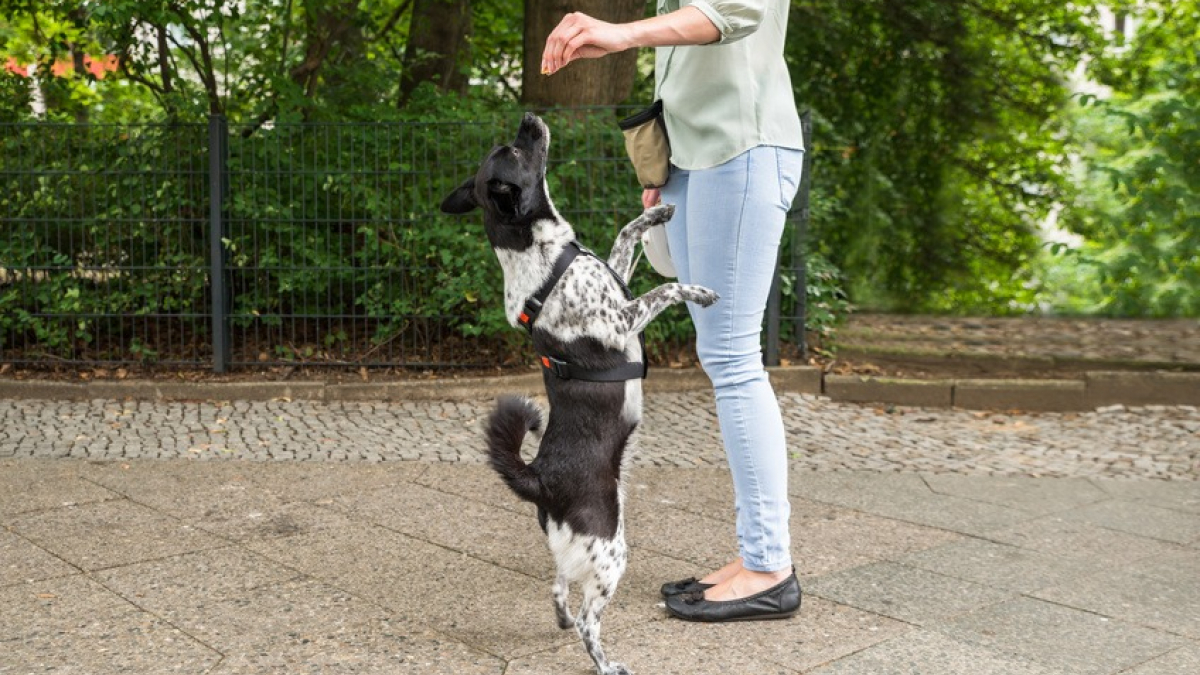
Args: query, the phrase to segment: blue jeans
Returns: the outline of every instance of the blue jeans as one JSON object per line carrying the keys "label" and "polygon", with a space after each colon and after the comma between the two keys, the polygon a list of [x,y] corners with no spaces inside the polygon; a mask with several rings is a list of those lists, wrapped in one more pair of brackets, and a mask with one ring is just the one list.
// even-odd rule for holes
{"label": "blue jeans", "polygon": [[676,205],[675,215],[666,227],[670,251],[680,282],[706,286],[720,294],[720,300],[708,310],[688,304],[697,334],[697,349],[701,364],[713,383],[721,432],[734,484],[739,551],[746,569],[764,572],[784,570],[791,566],[789,522],[790,510],[787,490],[788,460],[783,422],[777,400],[763,366],[760,334],[787,211],[796,192],[802,168],[802,151],[760,145],[714,168],[688,171],[673,167],[667,184],[661,191],[662,202]]}

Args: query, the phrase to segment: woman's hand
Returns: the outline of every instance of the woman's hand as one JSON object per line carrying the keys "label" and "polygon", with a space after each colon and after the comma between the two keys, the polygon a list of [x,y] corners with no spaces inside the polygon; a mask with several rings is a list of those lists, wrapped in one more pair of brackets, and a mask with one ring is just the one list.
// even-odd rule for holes
{"label": "woman's hand", "polygon": [[660,189],[654,188],[649,189],[644,189],[642,196],[642,202],[645,209],[648,209],[660,203],[661,201],[661,196]]}
{"label": "woman's hand", "polygon": [[628,24],[614,24],[602,21],[579,12],[575,12],[566,15],[554,30],[548,36],[541,63],[541,72],[545,75],[553,74],[574,60],[581,58],[597,58],[613,53],[626,50],[634,46],[631,29]]}

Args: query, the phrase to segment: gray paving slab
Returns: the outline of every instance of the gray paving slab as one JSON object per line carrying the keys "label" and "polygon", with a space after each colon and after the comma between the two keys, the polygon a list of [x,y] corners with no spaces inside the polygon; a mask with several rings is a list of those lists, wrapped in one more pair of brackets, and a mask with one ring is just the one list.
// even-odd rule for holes
{"label": "gray paving slab", "polygon": [[990,477],[949,474],[924,474],[924,479],[931,490],[936,493],[980,501],[1039,514],[1049,514],[1108,499],[1109,494],[1086,479],[1064,479],[1052,481],[1043,481],[1031,476],[1012,476]]}
{"label": "gray paving slab", "polygon": [[1033,594],[1039,598],[1106,616],[1115,617],[1170,633],[1200,639],[1200,560],[1200,550],[1184,549],[1173,554],[1145,559],[1077,578],[1055,586],[1042,589]]}
{"label": "gray paving slab", "polygon": [[1020,659],[999,654],[989,649],[961,642],[929,630],[916,630],[861,651],[827,666],[808,672],[808,675],[924,675],[931,673],[969,673],[973,675],[1063,675],[1062,671]]}
{"label": "gray paving slab", "polygon": [[808,587],[811,594],[867,611],[873,612],[920,626],[937,625],[950,618],[1012,598],[1014,593],[892,562],[879,562],[824,576],[809,582]]}
{"label": "gray paving slab", "polygon": [[1190,644],[1184,638],[1119,620],[1034,599],[1022,597],[980,609],[937,626],[936,630],[960,641],[978,645],[1007,656],[1030,661],[1074,675],[1111,675]]}
{"label": "gray paving slab", "polygon": [[1006,506],[935,493],[918,474],[875,474],[855,472],[851,473],[823,473],[801,474],[790,485],[791,494],[916,524],[940,528],[964,534],[980,535],[1033,518],[1033,514]]}
{"label": "gray paving slab", "polygon": [[0,461],[0,522],[4,522],[8,516],[48,509],[58,508],[68,504],[80,504],[117,499],[118,495],[92,482],[82,479],[78,474],[78,465],[49,460],[17,461]]}
{"label": "gray paving slab", "polygon": [[25,539],[9,532],[0,529],[0,587],[71,575],[80,572],[77,568],[65,562]]}
{"label": "gray paving slab", "polygon": [[1127,501],[1134,501],[1185,512],[1200,515],[1200,481],[1136,481],[1098,478],[1091,480],[1093,484],[1111,496]]}
{"label": "gray paving slab", "polygon": [[[475,558],[546,580],[554,579],[552,559],[548,554],[544,535],[538,526],[534,508],[530,505],[524,514],[495,508],[488,504],[410,483],[402,488],[387,487],[353,493],[337,497],[333,504],[356,520],[372,523],[451,550],[464,552]],[[464,528],[463,522],[471,522],[476,527]],[[412,518],[412,513],[422,513],[422,518]],[[489,533],[486,537],[479,537],[480,531]]]}
{"label": "gray paving slab", "polygon": [[1038,551],[977,539],[965,539],[899,558],[900,563],[983,585],[1021,593],[1028,593],[1088,574],[1098,572],[1103,568],[1091,560]]}
{"label": "gray paving slab", "polygon": [[227,545],[226,541],[148,507],[125,500],[99,502],[18,516],[7,523],[12,530],[68,563],[84,570],[96,570],[156,557],[161,557]]}
{"label": "gray paving slab", "polygon": [[[0,672],[202,672],[214,675],[309,672],[368,673],[590,673],[590,663],[574,634],[555,628],[548,579],[551,561],[529,505],[515,500],[482,461],[479,424],[491,401],[244,401],[224,402],[0,401],[0,462]],[[736,552],[731,491],[709,393],[655,393],[627,487],[630,566],[603,624],[611,654],[642,673],[890,672],[918,660],[922,675],[1003,672],[1038,675],[1121,671],[1158,675],[1195,662],[1193,556],[1200,548],[1195,531],[1200,412],[1181,407],[1071,414],[1019,415],[855,406],[792,393],[780,396],[792,446],[793,550],[806,592],[805,607],[793,621],[703,627],[667,618],[657,591],[662,581],[705,573]],[[1118,656],[1090,654],[1110,642]]]}
{"label": "gray paving slab", "polygon": [[360,675],[425,675],[429,674],[498,675],[504,672],[505,664],[501,659],[485,654],[414,623],[384,619],[333,630],[326,630],[286,644],[272,644],[269,649],[239,651],[227,655],[210,675],[290,675],[309,672]]}
{"label": "gray paving slab", "polygon": [[1127,675],[1176,675],[1200,672],[1200,644],[1191,644],[1146,662],[1127,671]]}
{"label": "gray paving slab", "polygon": [[994,541],[1046,553],[1090,560],[1098,567],[1118,567],[1136,560],[1171,554],[1178,550],[1178,545],[1172,543],[1108,528],[1075,518],[1068,513],[1040,518],[990,533],[988,539]]}
{"label": "gray paving slab", "polygon": [[112,592],[137,604],[141,608],[165,619],[176,621],[208,605],[239,599],[260,588],[305,578],[303,573],[238,546],[232,546],[143,561],[94,573],[92,577]]}
{"label": "gray paving slab", "polygon": [[88,674],[93,673],[205,673],[220,661],[221,656],[217,651],[112,593],[96,582],[78,575],[0,589],[0,672],[19,674],[40,672]]}
{"label": "gray paving slab", "polygon": [[793,509],[790,530],[794,560],[797,572],[802,578],[818,576],[871,563],[895,558],[906,553],[927,549],[960,540],[963,536],[945,530],[923,526],[852,510],[792,498]]}
{"label": "gray paving slab", "polygon": [[738,551],[735,527],[733,523],[643,501],[632,500],[626,504],[626,540],[630,546],[649,551],[668,557],[688,561],[702,569],[717,569],[737,556]]}
{"label": "gray paving slab", "polygon": [[270,650],[238,651],[226,656],[211,675],[292,675],[296,673],[331,673],[359,675],[420,675],[431,674],[496,675],[504,674],[504,661],[476,650],[413,623],[393,620],[378,620],[331,631],[324,631],[286,645],[272,645]]}
{"label": "gray paving slab", "polygon": [[[692,624],[665,619],[651,622],[632,629],[609,631],[605,639],[606,651],[612,659],[623,662],[636,672],[643,673],[714,675],[745,673],[795,674],[839,658],[901,633],[906,627],[898,622],[819,599],[806,599],[801,618],[775,622],[714,625]],[[514,660],[506,673],[510,675],[541,675],[547,673],[567,675],[587,675],[594,672],[581,644],[575,643]]]}
{"label": "gray paving slab", "polygon": [[668,507],[712,519],[732,523],[737,516],[733,506],[734,493],[731,476],[727,467],[701,468],[681,476],[677,469],[658,467],[635,467],[630,472],[625,494],[628,498],[645,504],[650,508]]}
{"label": "gray paving slab", "polygon": [[1109,500],[1071,511],[1070,517],[1115,530],[1176,543],[1187,544],[1200,541],[1200,516],[1193,514],[1143,503],[1118,500]]}

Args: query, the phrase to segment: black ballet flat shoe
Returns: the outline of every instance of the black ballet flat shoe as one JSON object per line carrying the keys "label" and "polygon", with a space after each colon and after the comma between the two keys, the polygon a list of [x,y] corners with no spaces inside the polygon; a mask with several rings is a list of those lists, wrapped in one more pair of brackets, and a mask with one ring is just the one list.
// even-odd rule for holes
{"label": "black ballet flat shoe", "polygon": [[694,577],[689,578],[679,581],[670,582],[663,584],[660,590],[663,597],[666,598],[687,593],[701,592],[715,585],[703,583]]}
{"label": "black ballet flat shoe", "polygon": [[677,618],[690,621],[713,623],[717,622],[784,619],[792,616],[800,609],[802,593],[799,582],[793,570],[792,575],[775,586],[749,597],[728,601],[713,601],[705,599],[703,591],[675,595],[667,598],[666,605],[669,612]]}

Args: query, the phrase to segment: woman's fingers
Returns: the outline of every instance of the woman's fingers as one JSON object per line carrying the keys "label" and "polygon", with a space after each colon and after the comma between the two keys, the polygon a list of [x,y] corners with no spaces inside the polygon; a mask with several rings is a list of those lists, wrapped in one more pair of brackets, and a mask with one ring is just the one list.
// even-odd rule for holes
{"label": "woman's fingers", "polygon": [[578,11],[565,16],[549,35],[544,49],[541,66],[541,72],[546,75],[553,74],[574,60],[581,58],[597,58],[626,48],[627,32],[622,26],[600,21]]}
{"label": "woman's fingers", "polygon": [[655,188],[651,188],[649,189],[644,189],[642,195],[642,202],[645,209],[648,209],[660,203],[661,199],[661,193],[659,189]]}

